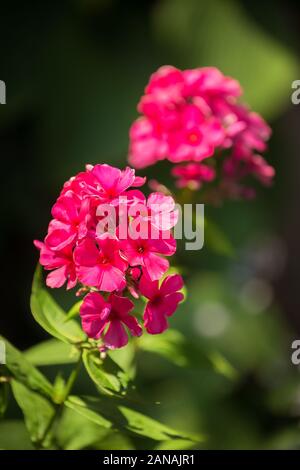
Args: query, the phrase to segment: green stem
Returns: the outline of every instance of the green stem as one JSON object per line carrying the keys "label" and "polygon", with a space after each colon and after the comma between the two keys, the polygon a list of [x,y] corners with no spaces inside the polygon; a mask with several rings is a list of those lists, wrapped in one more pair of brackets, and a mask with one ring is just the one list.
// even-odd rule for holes
{"label": "green stem", "polygon": [[66,401],[69,395],[78,376],[81,364],[82,354],[82,352],[78,361],[75,368],[73,370],[70,375],[66,385],[65,394],[63,404],[65,400]]}
{"label": "green stem", "polygon": [[49,422],[47,427],[40,441],[35,445],[39,449],[44,449],[43,445],[56,420],[57,420],[61,413],[65,402],[68,398],[75,382],[78,376],[81,364],[82,356],[81,352],[79,359],[69,377],[67,382],[63,399],[60,404],[56,404],[56,408],[55,412],[53,416]]}

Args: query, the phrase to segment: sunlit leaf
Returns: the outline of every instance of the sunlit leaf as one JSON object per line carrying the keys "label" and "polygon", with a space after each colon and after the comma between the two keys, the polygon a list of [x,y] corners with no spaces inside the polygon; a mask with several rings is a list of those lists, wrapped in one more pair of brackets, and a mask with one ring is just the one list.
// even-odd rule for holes
{"label": "sunlit leaf", "polygon": [[139,340],[138,344],[138,348],[148,352],[160,355],[167,359],[173,363],[179,366],[188,366],[188,359],[186,354],[185,345],[185,339],[183,335],[179,332],[175,330],[169,329],[161,335],[143,335]]}
{"label": "sunlit leaf", "polygon": [[101,360],[99,352],[84,351],[83,356],[83,362],[88,373],[90,377],[99,389],[103,393],[111,395],[115,392],[119,392],[121,388],[120,381],[116,375],[117,371],[108,371],[109,361],[110,359]]}
{"label": "sunlit leaf", "polygon": [[52,386],[45,376],[39,371],[26,359],[24,354],[19,351],[7,341],[7,340],[0,336],[0,339],[5,342],[6,348],[6,367],[15,378],[31,389],[42,393],[50,397],[52,393]]}
{"label": "sunlit leaf", "polygon": [[166,425],[124,405],[119,404],[120,400],[107,397],[100,399],[92,397],[84,397],[83,399],[78,397],[71,397],[71,401],[75,400],[79,403],[83,402],[84,409],[98,416],[99,414],[109,420],[115,428],[122,432],[129,432],[135,435],[143,436],[153,440],[162,441],[173,439],[184,439],[199,443],[204,437],[196,434],[178,431]]}
{"label": "sunlit leaf", "polygon": [[141,413],[124,406],[119,406],[118,408],[121,413],[125,418],[127,420],[126,429],[134,433],[159,441],[168,440],[172,438],[186,438],[192,441],[198,442],[202,440],[201,436],[190,434],[175,430]]}
{"label": "sunlit leaf", "polygon": [[83,399],[76,396],[69,396],[69,398],[65,401],[65,405],[83,417],[106,429],[110,429],[112,425],[110,421],[105,418],[99,413],[90,408],[87,404]]}
{"label": "sunlit leaf", "polygon": [[90,446],[96,442],[102,441],[111,431],[105,427],[101,426],[88,418],[81,413],[79,413],[70,408],[65,407],[58,427],[56,437],[60,447],[66,450],[78,450]]}
{"label": "sunlit leaf", "polygon": [[50,402],[40,395],[30,390],[21,383],[15,380],[12,380],[12,389],[14,396],[24,415],[25,423],[33,443],[48,446],[49,442],[47,439],[46,432],[49,428],[51,422],[55,415],[55,409],[50,403]]}
{"label": "sunlit leaf", "polygon": [[41,267],[38,266],[35,273],[33,282],[31,300],[31,310],[35,319],[47,332],[61,341],[75,343],[86,340],[86,336],[76,321],[72,320],[66,322],[66,317],[65,313],[58,305],[46,290],[42,287],[41,276]]}
{"label": "sunlit leaf", "polygon": [[129,379],[133,380],[136,372],[135,363],[135,354],[136,352],[135,347],[135,343],[131,340],[126,346],[120,349],[110,350],[108,354],[111,359],[121,368]]}
{"label": "sunlit leaf", "polygon": [[59,340],[55,339],[51,339],[42,342],[36,345],[25,351],[24,356],[33,364],[37,366],[42,366],[60,364],[77,363],[80,354],[77,348],[68,343],[65,343]]}

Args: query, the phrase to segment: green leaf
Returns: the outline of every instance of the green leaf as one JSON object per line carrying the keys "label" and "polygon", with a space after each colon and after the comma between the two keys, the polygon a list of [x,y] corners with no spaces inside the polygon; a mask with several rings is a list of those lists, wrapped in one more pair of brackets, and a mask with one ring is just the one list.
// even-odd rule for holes
{"label": "green leaf", "polygon": [[112,426],[112,423],[104,417],[99,413],[90,408],[86,402],[82,398],[75,396],[69,396],[64,405],[71,409],[83,417],[104,428],[109,430]]}
{"label": "green leaf", "polygon": [[[90,377],[96,385],[99,390],[103,393],[108,395],[112,395],[117,392],[120,392],[121,388],[121,384],[116,374],[121,371],[116,364],[111,361],[109,357],[105,358],[105,360],[101,360],[100,355],[98,351],[89,351],[85,350],[83,353],[83,362],[88,373]],[[109,369],[109,366],[114,366]]]}
{"label": "green leaf", "polygon": [[45,376],[39,371],[26,359],[24,354],[19,351],[7,341],[7,340],[0,336],[0,340],[2,340],[5,342],[6,350],[6,367],[15,378],[20,382],[21,382],[29,388],[36,391],[48,396],[52,396],[52,386]]}
{"label": "green leaf", "polygon": [[77,450],[82,449],[102,440],[111,433],[110,429],[99,425],[77,412],[70,408],[65,407],[57,430],[56,437],[60,448],[67,450]]}
{"label": "green leaf", "polygon": [[7,408],[8,403],[9,387],[8,383],[6,382],[0,382],[0,418],[3,417]]}
{"label": "green leaf", "polygon": [[67,313],[65,320],[66,322],[78,316],[80,311],[80,308],[83,302],[81,299],[80,301],[76,302]]}
{"label": "green leaf", "polygon": [[84,409],[97,416],[101,415],[101,418],[105,417],[109,422],[113,424],[115,428],[122,432],[128,432],[146,437],[153,440],[162,441],[173,439],[183,439],[195,442],[199,442],[203,440],[203,436],[196,434],[188,433],[175,430],[145,415],[126,406],[118,404],[118,399],[113,399],[106,397],[100,399],[93,397],[84,397],[84,399],[77,397],[70,397],[66,403],[71,399],[84,403]]}
{"label": "green leaf", "polygon": [[141,413],[124,406],[119,406],[118,408],[121,413],[127,421],[126,428],[130,431],[136,434],[144,436],[150,438],[154,440],[163,441],[172,439],[177,438],[177,439],[184,438],[195,442],[199,442],[203,440],[203,436],[181,432],[173,429]]}
{"label": "green leaf", "polygon": [[184,336],[179,332],[175,330],[169,329],[161,335],[144,335],[139,338],[138,347],[140,349],[152,353],[157,354],[162,356],[176,365],[182,367],[189,365],[189,361],[187,356],[185,347],[186,343]]}
{"label": "green leaf", "polygon": [[29,435],[25,425],[22,420],[6,420],[0,423],[0,449],[5,450],[33,450],[33,447],[29,437]]}
{"label": "green leaf", "polygon": [[46,366],[48,365],[76,363],[78,361],[80,354],[77,348],[68,343],[63,343],[62,341],[52,338],[54,339],[47,340],[36,345],[25,351],[24,356],[28,360],[33,364],[37,366]]}
{"label": "green leaf", "polygon": [[55,410],[48,400],[36,393],[31,391],[21,383],[13,379],[11,383],[14,396],[24,415],[25,423],[33,443],[48,446],[50,441],[45,440],[45,435],[55,415]]}
{"label": "green leaf", "polygon": [[136,353],[134,341],[129,341],[129,343],[124,347],[120,349],[110,350],[108,354],[111,359],[123,370],[126,375],[128,379],[133,380],[135,376],[136,371],[135,362],[135,353]]}
{"label": "green leaf", "polygon": [[64,342],[75,343],[86,340],[86,336],[76,321],[71,320],[66,323],[66,314],[58,305],[46,290],[42,286],[41,277],[41,267],[38,266],[35,273],[33,282],[31,300],[31,310],[35,319],[48,333]]}

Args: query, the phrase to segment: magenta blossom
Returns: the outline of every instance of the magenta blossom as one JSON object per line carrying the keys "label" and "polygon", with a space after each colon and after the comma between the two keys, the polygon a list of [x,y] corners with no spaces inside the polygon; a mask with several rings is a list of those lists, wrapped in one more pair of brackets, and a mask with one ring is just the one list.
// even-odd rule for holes
{"label": "magenta blossom", "polygon": [[142,266],[144,270],[152,281],[160,279],[169,268],[169,262],[160,255],[169,256],[174,254],[176,250],[176,242],[169,232],[165,232],[164,234],[161,234],[161,238],[154,238],[152,239],[139,237],[135,239],[128,237],[128,239],[121,242],[121,249],[123,254],[130,266]]}
{"label": "magenta blossom", "polygon": [[81,242],[76,248],[74,254],[74,258],[77,268],[78,279],[85,285],[97,287],[98,289],[107,292],[124,289],[126,283],[124,273],[128,265],[120,255],[119,250],[119,243],[117,239],[105,234],[103,237],[93,240],[88,238]]}
{"label": "magenta blossom", "polygon": [[136,318],[128,313],[134,308],[134,304],[128,298],[119,296],[114,294],[110,295],[107,301],[97,292],[93,292],[86,296],[80,308],[80,313],[83,329],[89,337],[96,339],[102,338],[104,346],[111,349],[121,348],[128,343],[128,336],[125,325],[133,336],[140,336],[142,333],[142,329]]}
{"label": "magenta blossom", "polygon": [[181,275],[176,274],[165,277],[159,289],[159,281],[151,281],[147,276],[143,275],[140,281],[139,288],[142,295],[149,299],[146,306],[144,314],[144,324],[148,333],[153,334],[160,334],[168,328],[168,324],[167,317],[170,317],[175,311],[179,303],[183,300],[184,296],[181,292],[177,292],[183,287],[183,281]]}
{"label": "magenta blossom", "polygon": [[77,281],[77,277],[76,273],[75,264],[73,260],[73,255],[71,246],[65,247],[59,251],[54,251],[47,247],[47,245],[42,242],[35,240],[34,243],[37,248],[40,249],[40,257],[39,261],[42,266],[47,270],[51,270],[46,279],[46,286],[53,288],[58,288],[62,286],[67,280],[67,289],[71,289],[76,285]]}

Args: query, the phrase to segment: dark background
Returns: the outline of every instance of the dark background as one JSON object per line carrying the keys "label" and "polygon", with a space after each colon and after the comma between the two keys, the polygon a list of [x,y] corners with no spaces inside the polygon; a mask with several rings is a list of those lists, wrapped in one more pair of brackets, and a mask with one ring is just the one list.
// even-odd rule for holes
{"label": "dark background", "polygon": [[[1,297],[0,332],[20,348],[24,349],[47,337],[31,317],[29,303],[32,275],[39,256],[32,241],[44,237],[50,217],[51,207],[64,181],[84,168],[85,163],[105,162],[122,167],[126,165],[129,126],[137,116],[136,105],[150,74],[163,64],[172,64],[180,68],[213,65],[240,80],[248,103],[267,119],[274,131],[266,158],[276,167],[275,183],[271,189],[260,189],[254,202],[227,202],[220,208],[205,208],[234,247],[235,256],[228,256],[221,240],[214,248],[206,247],[201,252],[184,256],[184,267],[189,295],[172,324],[206,348],[213,348],[232,361],[241,374],[236,384],[228,386],[208,372],[193,370],[184,372],[148,358],[141,359],[140,384],[167,404],[170,388],[175,391],[169,403],[156,412],[159,417],[189,430],[202,429],[210,435],[209,447],[235,448],[252,447],[299,447],[298,415],[299,375],[296,367],[290,364],[290,342],[300,336],[300,303],[299,288],[300,234],[299,199],[300,173],[299,144],[300,107],[291,103],[291,82],[300,78],[300,9],[297,1],[150,0],[146,1],[97,0],[1,2],[0,53],[0,79],[5,81],[7,89],[7,104],[0,107],[1,202]],[[67,306],[71,305],[72,297],[59,293],[60,300]],[[142,173],[155,178],[159,169],[153,167]]]}

